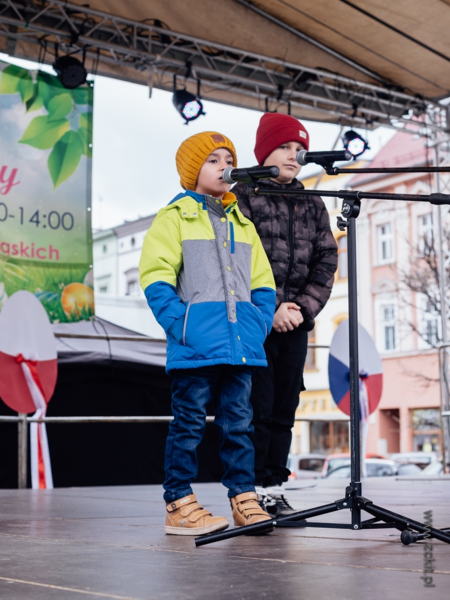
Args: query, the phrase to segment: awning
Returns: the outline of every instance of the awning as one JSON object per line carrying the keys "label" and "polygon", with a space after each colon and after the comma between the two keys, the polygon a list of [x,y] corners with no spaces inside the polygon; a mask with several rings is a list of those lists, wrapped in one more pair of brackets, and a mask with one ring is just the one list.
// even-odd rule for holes
{"label": "awning", "polygon": [[303,414],[299,411],[296,415],[296,419],[298,419],[309,422],[314,421],[349,421],[349,417],[345,414],[339,410],[340,411],[319,411],[315,413],[311,413]]}
{"label": "awning", "polygon": [[[61,323],[52,325],[53,330],[57,337],[58,364],[83,363],[104,363],[117,361],[146,364],[156,366],[165,367],[166,361],[166,342],[162,340],[154,340],[99,318],[88,321],[81,321],[73,323]],[[118,340],[113,337],[130,337],[134,336],[137,340]]]}

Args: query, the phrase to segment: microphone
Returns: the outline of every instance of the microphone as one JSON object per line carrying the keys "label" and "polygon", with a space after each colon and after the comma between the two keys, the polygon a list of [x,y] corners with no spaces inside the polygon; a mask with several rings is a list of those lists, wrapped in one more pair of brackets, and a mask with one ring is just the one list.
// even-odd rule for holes
{"label": "microphone", "polygon": [[257,167],[251,167],[246,169],[240,168],[229,167],[224,170],[222,176],[223,180],[228,183],[231,184],[235,182],[242,182],[250,184],[259,179],[269,179],[279,177],[279,168],[275,166],[267,167]]}
{"label": "microphone", "polygon": [[313,152],[309,152],[305,150],[300,150],[297,154],[296,158],[297,162],[301,165],[305,165],[309,163],[313,163],[321,165],[322,167],[324,163],[331,164],[336,161],[349,161],[353,159],[353,155],[347,150],[333,151]]}

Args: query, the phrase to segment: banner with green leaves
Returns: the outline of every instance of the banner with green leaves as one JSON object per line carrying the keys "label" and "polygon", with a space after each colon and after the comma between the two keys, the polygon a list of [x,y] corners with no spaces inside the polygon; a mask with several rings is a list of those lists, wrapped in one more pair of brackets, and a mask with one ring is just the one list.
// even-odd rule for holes
{"label": "banner with green leaves", "polygon": [[74,90],[65,89],[57,77],[45,72],[29,70],[0,61],[0,310],[8,297],[18,290],[29,290],[42,302],[52,322],[65,322],[86,319],[94,314],[92,262],[91,193],[93,86],[90,82]]}

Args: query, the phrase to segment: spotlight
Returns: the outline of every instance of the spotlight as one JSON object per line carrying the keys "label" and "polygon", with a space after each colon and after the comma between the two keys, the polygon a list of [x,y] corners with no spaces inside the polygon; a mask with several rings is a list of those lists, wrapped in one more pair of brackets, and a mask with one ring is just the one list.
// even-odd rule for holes
{"label": "spotlight", "polygon": [[206,114],[203,110],[203,105],[200,99],[200,81],[197,79],[197,95],[192,94],[185,89],[176,90],[176,76],[174,76],[174,91],[172,101],[176,109],[185,120],[185,125],[201,116]]}
{"label": "spotlight", "polygon": [[363,154],[366,150],[370,148],[366,140],[361,136],[353,130],[349,130],[343,134],[342,139],[345,149],[349,151],[353,156],[355,158]]}
{"label": "spotlight", "polygon": [[68,55],[57,58],[53,65],[54,70],[57,74],[59,79],[64,87],[68,89],[75,89],[86,82],[87,72],[82,63],[74,57],[70,55]]}

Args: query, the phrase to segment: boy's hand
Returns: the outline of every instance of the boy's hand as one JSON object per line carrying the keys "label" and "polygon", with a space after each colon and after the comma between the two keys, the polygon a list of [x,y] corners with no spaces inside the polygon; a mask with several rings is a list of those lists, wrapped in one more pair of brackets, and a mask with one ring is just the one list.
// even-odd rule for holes
{"label": "boy's hand", "polygon": [[283,332],[292,331],[302,323],[304,319],[301,313],[301,309],[297,304],[290,302],[281,303],[275,314],[273,324],[273,329],[278,332]]}

